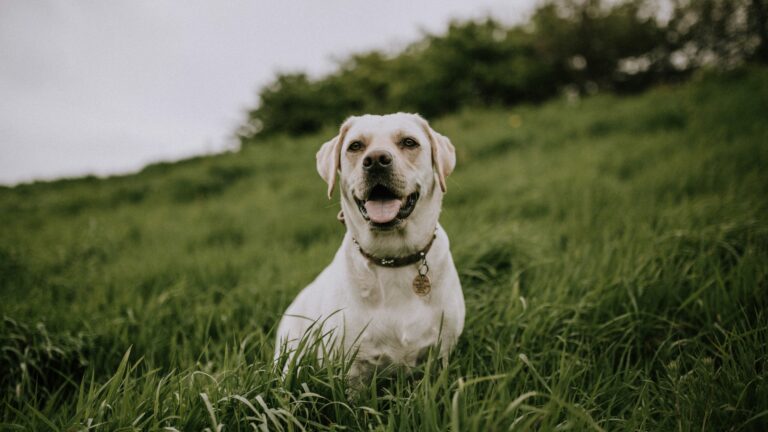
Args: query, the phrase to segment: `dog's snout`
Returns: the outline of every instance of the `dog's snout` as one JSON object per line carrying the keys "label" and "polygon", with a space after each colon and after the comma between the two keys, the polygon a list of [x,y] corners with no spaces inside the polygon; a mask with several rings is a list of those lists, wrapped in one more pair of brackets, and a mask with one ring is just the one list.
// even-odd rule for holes
{"label": "dog's snout", "polygon": [[381,150],[376,150],[378,151],[373,151],[366,155],[363,160],[363,166],[365,170],[369,170],[379,168],[385,168],[389,167],[392,163],[393,157],[390,152]]}

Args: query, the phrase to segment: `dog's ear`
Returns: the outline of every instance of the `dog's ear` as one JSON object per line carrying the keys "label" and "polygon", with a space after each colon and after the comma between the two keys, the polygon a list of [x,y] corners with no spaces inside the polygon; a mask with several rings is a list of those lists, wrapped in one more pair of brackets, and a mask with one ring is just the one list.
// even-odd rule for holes
{"label": "dog's ear", "polygon": [[337,136],[330,140],[324,143],[316,155],[317,171],[323,179],[328,185],[327,193],[330,200],[335,186],[337,170],[340,170],[340,159],[341,147],[346,133],[351,125],[353,117],[351,117],[343,123]]}
{"label": "dog's ear", "polygon": [[424,128],[431,142],[431,151],[433,167],[438,177],[439,184],[443,193],[447,191],[446,179],[454,170],[456,162],[455,148],[449,138],[437,132],[431,128],[427,121],[420,116],[416,115]]}
{"label": "dog's ear", "polygon": [[445,179],[453,172],[456,162],[455,148],[449,139],[441,134],[432,130],[433,139],[432,152],[433,165],[438,175],[439,182],[442,192],[446,192],[447,187]]}

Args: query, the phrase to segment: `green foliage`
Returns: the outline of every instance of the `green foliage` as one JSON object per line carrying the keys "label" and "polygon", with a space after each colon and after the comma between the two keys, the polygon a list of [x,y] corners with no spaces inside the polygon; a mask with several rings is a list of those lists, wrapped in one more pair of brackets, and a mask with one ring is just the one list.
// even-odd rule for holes
{"label": "green foliage", "polygon": [[732,68],[750,60],[768,61],[768,29],[765,22],[768,10],[762,0],[709,0],[671,1],[669,16],[659,11],[660,2],[641,0],[610,2],[599,0],[553,0],[540,3],[527,24],[508,27],[493,20],[453,22],[443,35],[427,35],[401,52],[390,55],[375,51],[353,55],[340,63],[336,72],[315,80],[301,73],[279,74],[273,82],[260,91],[260,104],[249,113],[248,124],[240,132],[243,143],[253,142],[255,134],[267,135],[277,133],[303,134],[317,131],[323,127],[337,125],[347,116],[360,113],[417,112],[430,118],[458,111],[464,107],[510,106],[521,103],[539,102],[564,92],[574,95],[594,93],[598,91],[635,92],[655,83],[678,81],[703,66]]}
{"label": "green foliage", "polygon": [[18,400],[37,396],[50,397],[52,393],[58,391],[69,381],[80,379],[88,363],[86,349],[91,344],[86,335],[55,334],[51,335],[43,323],[38,323],[33,329],[6,316],[0,326],[0,367],[4,372],[0,380],[3,391],[11,392]]}
{"label": "green foliage", "polygon": [[468,307],[464,333],[446,369],[432,356],[411,375],[399,369],[382,371],[367,390],[352,395],[342,379],[349,357],[321,364],[308,355],[288,367],[284,382],[272,362],[275,326],[290,300],[330,262],[344,231],[335,218],[339,202],[328,202],[314,167],[314,153],[333,131],[289,140],[277,135],[242,152],[149,167],[137,175],[100,180],[89,178],[0,189],[0,313],[5,317],[0,325],[0,428],[11,430],[467,430],[768,430],[768,296],[768,146],[768,70],[752,68],[720,74],[698,74],[684,87],[662,87],[635,97],[598,96],[509,109],[466,109],[433,123],[436,129],[452,138],[458,153],[458,168],[449,179],[441,221],[450,236]]}

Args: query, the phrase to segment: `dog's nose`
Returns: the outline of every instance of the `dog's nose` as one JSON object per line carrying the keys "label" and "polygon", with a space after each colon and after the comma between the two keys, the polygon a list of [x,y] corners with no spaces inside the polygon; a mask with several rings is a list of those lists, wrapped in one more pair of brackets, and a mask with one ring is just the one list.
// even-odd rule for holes
{"label": "dog's nose", "polygon": [[363,161],[363,166],[365,170],[369,170],[377,168],[385,168],[391,165],[393,158],[391,152],[381,150],[371,151],[368,155],[366,155]]}

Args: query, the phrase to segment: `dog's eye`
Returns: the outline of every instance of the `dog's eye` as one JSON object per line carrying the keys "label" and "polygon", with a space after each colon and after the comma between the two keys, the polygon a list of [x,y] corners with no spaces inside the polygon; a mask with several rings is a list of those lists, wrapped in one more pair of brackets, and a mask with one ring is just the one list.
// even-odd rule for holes
{"label": "dog's eye", "polygon": [[405,147],[415,147],[419,146],[419,143],[413,139],[411,138],[404,138],[401,142],[401,144]]}
{"label": "dog's eye", "polygon": [[348,150],[348,151],[355,152],[362,150],[364,148],[364,144],[362,142],[358,141],[354,141],[349,145]]}

